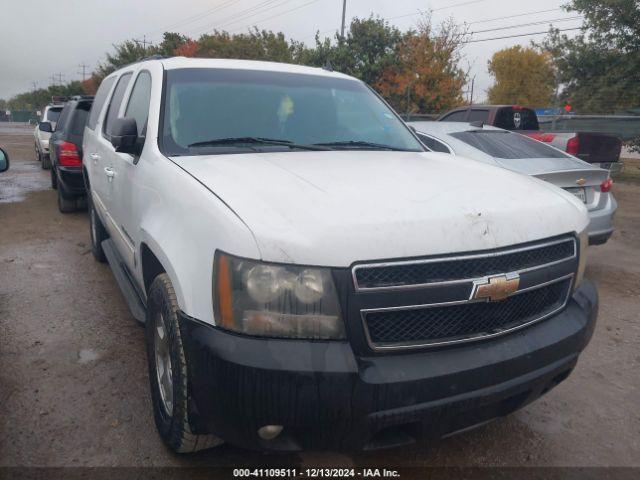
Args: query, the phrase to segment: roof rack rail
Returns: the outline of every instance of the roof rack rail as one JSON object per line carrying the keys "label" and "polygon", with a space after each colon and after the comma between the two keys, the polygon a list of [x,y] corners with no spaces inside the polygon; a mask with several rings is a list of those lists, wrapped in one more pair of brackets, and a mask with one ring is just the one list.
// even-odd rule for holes
{"label": "roof rack rail", "polygon": [[74,101],[83,100],[90,100],[94,99],[94,96],[92,95],[74,95],[69,98],[69,100],[76,100]]}
{"label": "roof rack rail", "polygon": [[70,97],[66,96],[55,95],[51,97],[51,103],[56,104],[67,102],[70,99],[68,98]]}

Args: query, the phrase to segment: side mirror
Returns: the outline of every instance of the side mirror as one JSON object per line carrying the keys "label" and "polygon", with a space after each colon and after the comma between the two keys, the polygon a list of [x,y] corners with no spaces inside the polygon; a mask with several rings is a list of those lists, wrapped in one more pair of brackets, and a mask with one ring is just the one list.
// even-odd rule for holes
{"label": "side mirror", "polygon": [[0,173],[7,171],[9,168],[9,157],[5,150],[4,150],[0,148]]}
{"label": "side mirror", "polygon": [[137,123],[135,118],[125,117],[123,118],[117,118],[114,122],[111,134],[111,143],[117,152],[126,153],[137,155],[140,153],[140,147],[138,134]]}
{"label": "side mirror", "polygon": [[38,127],[40,131],[50,133],[52,132],[52,126],[51,122],[45,121],[39,123]]}

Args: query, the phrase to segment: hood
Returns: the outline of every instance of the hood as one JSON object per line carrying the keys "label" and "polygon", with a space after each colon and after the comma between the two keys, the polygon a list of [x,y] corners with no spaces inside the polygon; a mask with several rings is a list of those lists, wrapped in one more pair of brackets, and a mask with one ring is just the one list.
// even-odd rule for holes
{"label": "hood", "polygon": [[588,222],[585,208],[577,199],[549,184],[503,169],[460,157],[436,153],[373,151],[347,151],[309,152],[305,151],[205,156],[175,157],[171,158],[223,200],[247,225],[254,235],[263,260],[323,266],[348,266],[356,261],[411,257],[496,248],[583,230]]}
{"label": "hood", "polygon": [[566,158],[537,158],[515,159],[505,159],[495,158],[495,162],[505,168],[542,179],[562,188],[575,187],[579,185],[590,186],[598,186],[609,177],[608,171],[592,165],[574,157],[568,157]]}

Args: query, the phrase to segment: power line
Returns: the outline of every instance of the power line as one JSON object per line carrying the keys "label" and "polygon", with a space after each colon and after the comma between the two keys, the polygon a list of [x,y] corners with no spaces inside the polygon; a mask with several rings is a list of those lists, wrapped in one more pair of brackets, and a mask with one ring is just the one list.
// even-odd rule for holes
{"label": "power line", "polygon": [[[533,35],[544,34],[550,33],[547,31],[542,31],[540,32],[533,32],[522,34],[498,37],[480,39],[472,40],[468,40],[461,43],[465,43],[463,44],[481,42],[494,40],[521,37]],[[559,29],[556,31],[561,32],[566,31],[581,30],[583,27],[574,27],[576,28]]]}
{"label": "power line", "polygon": [[[262,23],[284,15],[289,13],[295,11],[315,3],[320,0],[312,0],[299,6],[285,11],[270,17],[264,18],[249,26],[248,27],[255,27],[258,23]],[[245,27],[243,27],[230,32],[232,33],[247,27]]]}
{"label": "power line", "polygon": [[[84,82],[86,79],[86,70],[89,65],[88,65],[83,62],[77,66],[82,69],[81,76],[82,74],[82,81]],[[78,72],[79,74],[81,73],[79,72]]]}
{"label": "power line", "polygon": [[481,20],[466,23],[469,25],[481,23],[485,23],[493,21],[513,18],[543,13],[546,13],[561,10],[561,8],[556,8],[552,9],[542,10],[512,15]]}
{"label": "power line", "polygon": [[489,29],[474,31],[470,32],[470,34],[474,35],[478,33],[482,33],[509,29],[522,27],[539,25],[548,23],[553,22],[561,22],[575,20],[585,18],[579,15],[577,16],[569,17],[552,19],[540,21],[508,26]]}

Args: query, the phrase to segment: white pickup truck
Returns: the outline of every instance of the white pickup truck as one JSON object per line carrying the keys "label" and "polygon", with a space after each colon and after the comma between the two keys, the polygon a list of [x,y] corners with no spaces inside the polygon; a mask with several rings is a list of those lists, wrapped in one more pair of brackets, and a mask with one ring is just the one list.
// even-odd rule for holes
{"label": "white pickup truck", "polygon": [[465,158],[426,151],[414,134],[372,90],[355,78],[318,68],[248,61],[173,58],[148,60],[127,66],[106,77],[97,92],[84,137],[84,176],[89,191],[92,249],[97,260],[108,261],[136,319],[144,323],[154,417],[161,438],[176,452],[187,452],[227,442],[247,448],[272,450],[380,448],[411,443],[421,436],[440,438],[509,413],[538,398],[569,375],[592,334],[597,316],[597,291],[584,277],[588,218],[584,205],[573,196],[545,182]]}

